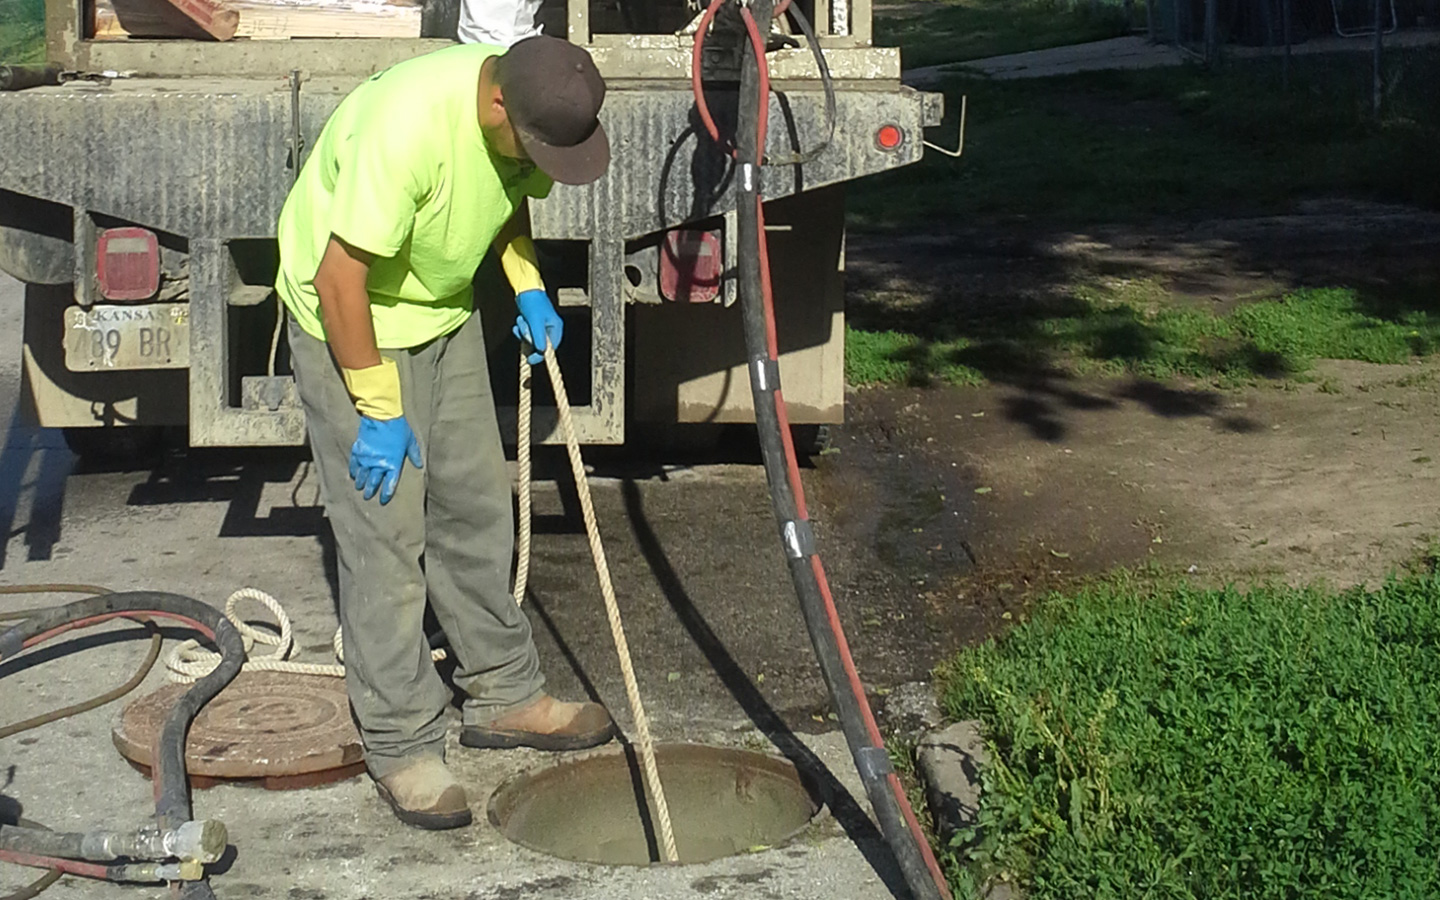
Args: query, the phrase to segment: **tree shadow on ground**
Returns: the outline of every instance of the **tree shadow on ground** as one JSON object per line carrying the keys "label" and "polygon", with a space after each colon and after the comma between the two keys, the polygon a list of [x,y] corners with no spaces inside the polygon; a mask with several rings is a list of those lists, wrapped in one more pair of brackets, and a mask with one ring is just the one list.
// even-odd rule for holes
{"label": "tree shadow on ground", "polygon": [[1254,431],[1253,422],[1225,414],[1225,387],[1301,376],[1312,365],[1304,336],[1262,335],[1226,325],[1222,318],[1253,302],[1276,299],[1300,288],[1344,288],[1350,292],[1353,317],[1314,325],[1349,330],[1335,339],[1365,348],[1379,329],[1389,333],[1391,351],[1406,357],[1434,352],[1440,323],[1440,215],[1361,212],[1146,227],[1108,226],[1082,232],[1039,226],[972,227],[913,239],[859,235],[852,240],[847,320],[860,339],[851,341],[850,362],[860,376],[912,386],[987,382],[1015,388],[1005,413],[1045,440],[1061,440],[1074,416],[1132,402],[1164,418],[1209,417],[1227,431]]}
{"label": "tree shadow on ground", "polygon": [[740,664],[695,601],[650,520],[643,497],[633,478],[621,481],[622,500],[635,539],[646,564],[683,629],[749,719],[818,791],[818,796],[894,897],[909,896],[880,830],[854,796],[843,785],[822,759],[798,737]]}

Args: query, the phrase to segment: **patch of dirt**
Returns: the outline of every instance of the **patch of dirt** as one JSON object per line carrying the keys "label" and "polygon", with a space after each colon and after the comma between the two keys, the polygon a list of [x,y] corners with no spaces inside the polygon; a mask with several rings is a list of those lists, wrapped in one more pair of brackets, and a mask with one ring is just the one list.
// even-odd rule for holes
{"label": "patch of dirt", "polygon": [[841,561],[837,581],[874,590],[910,590],[925,603],[928,624],[955,646],[984,637],[1014,617],[1035,594],[1116,567],[1155,563],[1190,572],[1208,584],[1275,579],[1297,584],[1324,580],[1340,585],[1374,582],[1424,548],[1440,530],[1440,363],[1385,366],[1333,362],[1321,365],[1321,384],[1227,392],[1130,380],[1076,380],[1062,393],[1014,387],[873,389],[855,393],[834,454],[820,459],[816,494],[825,525],[844,531],[857,554]]}
{"label": "patch of dirt", "polygon": [[956,314],[996,311],[1066,297],[1075,284],[1104,279],[1150,280],[1181,298],[1223,313],[1243,302],[1301,287],[1352,286],[1383,301],[1422,285],[1434,294],[1440,283],[1440,213],[1337,200],[1308,203],[1292,215],[1190,222],[1161,221],[1142,225],[1104,225],[1081,229],[1066,229],[1013,222],[989,222],[927,235],[853,235],[846,250],[851,301],[865,316],[865,295],[876,292],[906,293]]}
{"label": "patch of dirt", "polygon": [[[1114,567],[1156,563],[1190,573],[1206,584],[1274,579],[1290,582],[1373,583],[1424,548],[1440,530],[1440,360],[1396,366],[1323,361],[1308,384],[1277,382],[1231,391],[1202,384],[1074,377],[1051,368],[974,388],[944,387],[865,389],[851,393],[845,423],[811,475],[818,520],[850,553],[827,561],[846,590],[892,597],[908,591],[924,614],[930,652],[951,650],[1001,629],[1038,593]],[[1013,226],[907,239],[855,236],[849,249],[853,292],[907,292],[946,311],[971,313],[982,304],[1000,313],[1019,298],[1060,291],[1086,271],[1121,278],[1158,277],[1184,301],[1229,306],[1301,285],[1353,285],[1382,295],[1440,285],[1440,215],[1347,207],[1278,218],[1059,233]]]}

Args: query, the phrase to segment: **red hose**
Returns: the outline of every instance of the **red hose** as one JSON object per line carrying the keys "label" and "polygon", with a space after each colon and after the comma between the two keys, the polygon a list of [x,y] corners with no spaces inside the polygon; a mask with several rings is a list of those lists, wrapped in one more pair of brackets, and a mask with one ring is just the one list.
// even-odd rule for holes
{"label": "red hose", "polygon": [[[847,680],[862,714],[864,728],[874,747],[884,749],[884,741],[869,705],[845,635],[819,554],[810,557],[828,621]],[[770,83],[763,36],[748,6],[740,10],[757,63],[759,102],[757,106],[757,147],[762,157],[768,134],[768,120]],[[718,143],[723,142],[705,99],[701,69],[704,39],[719,9],[726,0],[711,0],[700,20],[692,52],[692,87],[698,114],[709,136]],[[762,200],[756,197],[762,302],[765,316],[767,352],[770,360],[778,363],[779,353],[769,255]],[[941,870],[897,776],[892,773],[886,778],[930,874],[942,896],[950,897],[947,880]],[[774,390],[773,395],[786,463],[787,476],[799,519],[808,521],[809,517],[785,404],[781,390]]]}
{"label": "red hose", "polygon": [[726,0],[711,0],[700,21],[695,37],[692,53],[692,88],[698,113],[710,137],[717,143],[723,143],[718,128],[711,115],[704,94],[702,75],[702,51],[706,35],[715,16]]}
{"label": "red hose", "polygon": [[213,641],[214,635],[210,629],[196,620],[178,614],[157,610],[133,610],[110,613],[74,620],[27,639],[22,646],[27,649],[72,630],[88,627],[118,618],[124,618],[142,622],[148,617],[177,621],[190,627]]}
{"label": "red hose", "polygon": [[108,871],[105,865],[37,855],[18,851],[0,850],[0,861],[28,867],[51,869],[57,869],[67,874],[103,880],[107,879]]}
{"label": "red hose", "polygon": [[[883,749],[885,745],[854,662],[821,560],[817,552],[809,557],[842,665],[863,717],[863,724],[875,747]],[[748,33],[757,64],[760,101],[757,105],[757,148],[762,157],[767,138],[770,83],[763,36],[748,7],[742,5],[740,12]],[[763,203],[757,195],[758,239],[763,307],[765,312],[767,348],[770,360],[778,364],[779,352],[767,236],[764,225]],[[949,898],[948,882],[913,811],[898,777],[892,773],[887,780],[930,873],[942,895]],[[805,522],[809,519],[786,407],[780,389],[773,392],[786,461],[787,479],[795,499],[797,517]],[[695,83],[699,83],[698,63],[701,38],[697,35]],[[707,11],[709,16],[724,0],[715,0]],[[697,88],[697,107],[702,93]]]}

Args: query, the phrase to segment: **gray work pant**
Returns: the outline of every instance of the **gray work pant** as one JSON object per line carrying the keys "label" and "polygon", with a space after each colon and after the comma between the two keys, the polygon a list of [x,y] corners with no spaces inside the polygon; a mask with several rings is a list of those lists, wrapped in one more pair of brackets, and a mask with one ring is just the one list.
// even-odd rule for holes
{"label": "gray work pant", "polygon": [[365,746],[367,766],[378,779],[394,772],[419,755],[442,755],[450,694],[432,663],[422,625],[427,596],[458,663],[454,681],[467,695],[465,721],[483,723],[536,699],[544,685],[528,621],[509,591],[513,538],[512,496],[497,425],[480,317],[473,314],[462,327],[421,347],[381,353],[398,364],[405,415],[422,447],[424,467],[418,470],[406,463],[393,498],[384,506],[356,490],[347,468],[360,420],[327,345],[290,322],[289,341],[321,491],[338,549],[340,605],[348,692]]}

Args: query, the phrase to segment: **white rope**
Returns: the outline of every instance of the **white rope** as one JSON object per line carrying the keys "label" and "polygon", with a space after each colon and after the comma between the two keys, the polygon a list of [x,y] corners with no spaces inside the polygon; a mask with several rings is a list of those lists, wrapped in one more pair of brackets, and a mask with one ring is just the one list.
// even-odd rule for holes
{"label": "white rope", "polygon": [[[678,857],[668,805],[659,776],[648,720],[643,705],[600,535],[561,371],[553,347],[546,346],[545,361],[552,382],[561,430],[565,440],[591,550],[634,722],[643,770],[661,840],[665,862],[677,862]],[[531,385],[525,357],[522,351],[518,420],[521,424],[517,447],[517,462],[521,462],[521,533],[519,546],[523,548],[517,570],[517,602],[524,597],[524,577],[528,577],[529,533],[529,462]]]}
{"label": "white rope", "polygon": [[518,492],[518,529],[516,545],[517,565],[514,587],[514,596],[516,604],[523,604],[527,590],[531,551],[532,526],[531,441],[532,419],[532,368],[523,349],[520,355],[519,392],[517,407],[517,470]]}
{"label": "white rope", "polygon": [[[255,588],[243,588],[230,595],[225,604],[224,614],[241,635],[247,657],[242,671],[272,671],[330,677],[344,677],[344,664],[324,664],[294,662],[287,658],[293,648],[293,634],[290,618],[277,599]],[[179,683],[191,683],[210,673],[220,663],[221,655],[205,648],[195,639],[188,639],[175,647],[165,660],[170,680]],[[279,633],[257,629],[239,615],[237,608],[242,600],[251,600],[264,606],[276,620]],[[343,663],[343,646],[341,630],[337,628],[332,643],[336,659]],[[268,654],[255,655],[251,652],[258,646],[274,648]],[[431,658],[437,661],[446,658],[444,649],[435,649]]]}

